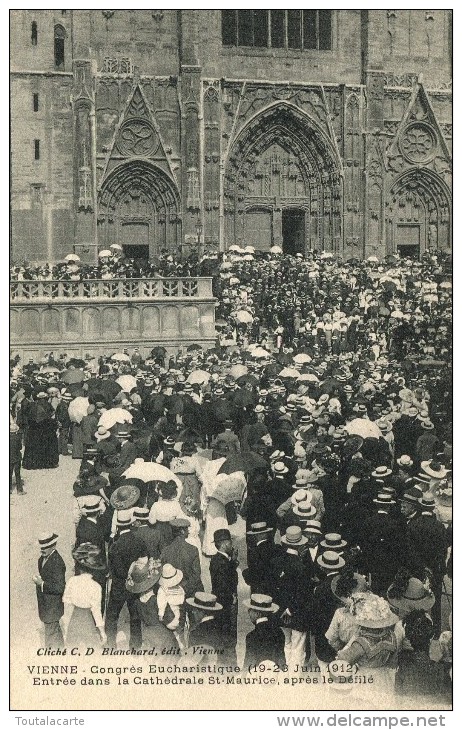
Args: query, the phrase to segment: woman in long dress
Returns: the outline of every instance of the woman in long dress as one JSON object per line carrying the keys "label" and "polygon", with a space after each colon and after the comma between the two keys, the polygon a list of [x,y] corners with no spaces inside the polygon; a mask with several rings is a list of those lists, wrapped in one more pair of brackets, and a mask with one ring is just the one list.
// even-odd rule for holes
{"label": "woman in long dress", "polygon": [[63,625],[66,646],[97,646],[106,642],[106,637],[101,609],[102,595],[102,587],[95,579],[96,575],[100,576],[106,569],[106,565],[99,550],[88,544],[83,544],[73,552],[74,560],[79,564],[80,574],[72,577],[67,582],[63,596],[64,610]]}
{"label": "woman in long dress", "polygon": [[58,425],[53,408],[49,402],[46,392],[38,392],[28,410],[28,421],[25,436],[25,448],[23,462],[23,468],[28,470],[57,468],[59,464],[59,454],[57,432]]}

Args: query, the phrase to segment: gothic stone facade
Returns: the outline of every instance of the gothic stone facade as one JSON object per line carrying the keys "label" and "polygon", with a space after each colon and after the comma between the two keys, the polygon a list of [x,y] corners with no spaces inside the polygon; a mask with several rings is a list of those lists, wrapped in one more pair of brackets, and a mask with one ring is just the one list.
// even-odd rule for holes
{"label": "gothic stone facade", "polygon": [[262,250],[279,243],[286,251],[327,250],[347,258],[380,255],[394,251],[416,255],[429,247],[449,248],[451,239],[451,12],[443,10],[225,11],[215,10],[13,10],[11,14],[12,250],[13,259],[58,260],[73,250],[89,260],[113,242],[121,243],[128,255],[154,255],[162,249],[187,251],[201,237],[201,245],[225,249],[234,244],[251,244]]}

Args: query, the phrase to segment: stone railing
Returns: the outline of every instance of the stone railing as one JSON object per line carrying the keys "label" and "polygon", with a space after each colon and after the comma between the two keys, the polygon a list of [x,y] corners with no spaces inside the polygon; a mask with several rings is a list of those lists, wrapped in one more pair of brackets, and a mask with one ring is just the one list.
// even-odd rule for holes
{"label": "stone railing", "polygon": [[84,300],[93,299],[116,301],[132,300],[195,299],[208,299],[212,297],[212,281],[211,277],[185,278],[173,278],[92,280],[76,281],[60,280],[10,281],[10,302],[28,302],[40,300]]}

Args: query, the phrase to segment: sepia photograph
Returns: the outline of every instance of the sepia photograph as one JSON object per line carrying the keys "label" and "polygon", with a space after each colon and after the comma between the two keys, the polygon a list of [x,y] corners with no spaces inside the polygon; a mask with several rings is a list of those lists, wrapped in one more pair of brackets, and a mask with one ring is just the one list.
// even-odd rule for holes
{"label": "sepia photograph", "polygon": [[452,335],[452,127],[453,30],[451,9],[297,9],[288,10],[180,9],[9,9],[10,230],[9,291],[10,711],[151,710],[404,711],[439,712],[452,709]]}

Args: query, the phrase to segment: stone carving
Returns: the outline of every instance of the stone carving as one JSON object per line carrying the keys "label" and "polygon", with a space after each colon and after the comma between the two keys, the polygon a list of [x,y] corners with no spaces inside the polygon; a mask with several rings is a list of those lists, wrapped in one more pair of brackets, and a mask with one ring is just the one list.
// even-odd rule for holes
{"label": "stone carving", "polygon": [[429,125],[421,123],[413,123],[407,127],[402,134],[399,143],[400,150],[405,158],[412,163],[419,163],[423,164],[429,162],[434,156],[436,148],[436,140],[434,132]]}
{"label": "stone carving", "polygon": [[154,20],[158,22],[162,21],[164,16],[164,11],[162,10],[154,10],[150,12]]}
{"label": "stone carving", "polygon": [[103,63],[101,70],[101,73],[105,74],[124,75],[131,75],[133,72],[133,67],[131,59],[128,57],[105,57]]}
{"label": "stone carving", "polygon": [[93,208],[92,189],[91,180],[91,168],[84,166],[79,169],[79,195],[78,206],[80,210],[84,210],[91,211]]}
{"label": "stone carving", "polygon": [[401,87],[406,88],[414,86],[418,80],[418,75],[410,73],[404,73],[402,74],[387,74],[385,77],[385,86],[392,87]]}
{"label": "stone carving", "polygon": [[114,15],[115,11],[116,10],[101,10],[102,14],[106,21],[110,20]]}
{"label": "stone carving", "polygon": [[187,179],[188,183],[187,190],[187,196],[186,205],[189,210],[199,210],[201,206],[200,193],[199,177],[197,168],[193,167],[187,169]]}
{"label": "stone carving", "polygon": [[150,123],[143,119],[130,119],[123,124],[119,131],[117,146],[120,153],[126,156],[151,156],[155,154],[159,146],[159,139],[157,134]]}

